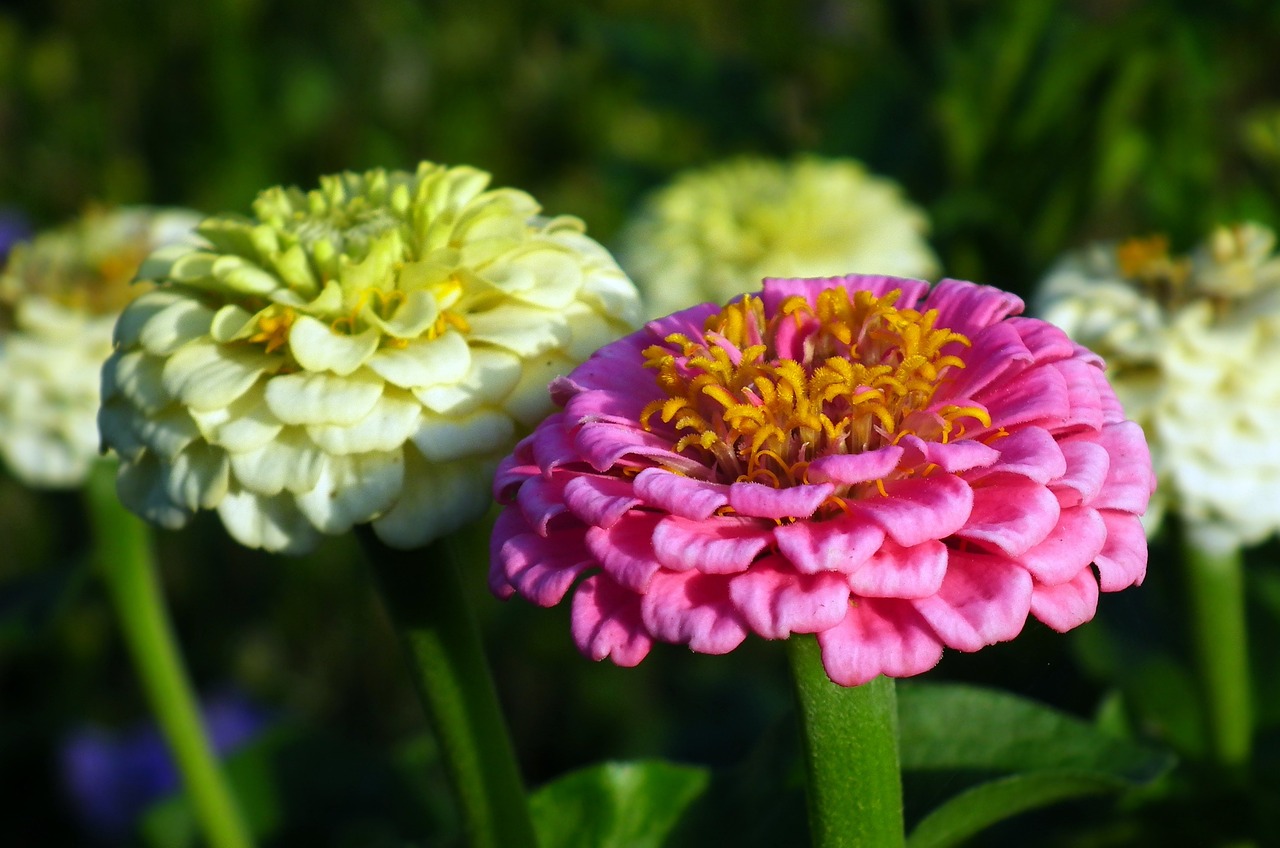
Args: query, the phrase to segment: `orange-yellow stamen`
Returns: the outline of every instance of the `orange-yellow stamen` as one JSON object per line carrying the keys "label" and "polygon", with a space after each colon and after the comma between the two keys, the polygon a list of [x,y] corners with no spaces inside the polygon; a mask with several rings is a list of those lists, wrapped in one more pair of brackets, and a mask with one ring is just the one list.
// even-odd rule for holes
{"label": "orange-yellow stamen", "polygon": [[263,315],[258,320],[258,332],[247,338],[248,343],[264,344],[266,354],[270,354],[282,347],[288,342],[290,329],[296,318],[294,310],[285,308],[275,314]]}

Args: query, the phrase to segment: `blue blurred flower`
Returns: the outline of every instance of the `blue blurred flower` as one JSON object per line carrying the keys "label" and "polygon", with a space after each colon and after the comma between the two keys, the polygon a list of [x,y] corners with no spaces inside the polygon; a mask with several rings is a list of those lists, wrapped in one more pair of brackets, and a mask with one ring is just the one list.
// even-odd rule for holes
{"label": "blue blurred flower", "polygon": [[[72,806],[87,830],[104,839],[115,840],[128,835],[137,818],[148,806],[179,788],[180,776],[161,734],[152,721],[129,730],[112,731],[97,727],[83,727],[73,731],[62,748],[60,769]],[[202,705],[204,720],[217,755],[224,756],[251,740],[269,723],[271,715],[236,693],[225,693],[206,699]]]}
{"label": "blue blurred flower", "polygon": [[0,207],[0,264],[4,261],[13,244],[31,237],[32,231],[26,217],[16,210],[8,207]]}

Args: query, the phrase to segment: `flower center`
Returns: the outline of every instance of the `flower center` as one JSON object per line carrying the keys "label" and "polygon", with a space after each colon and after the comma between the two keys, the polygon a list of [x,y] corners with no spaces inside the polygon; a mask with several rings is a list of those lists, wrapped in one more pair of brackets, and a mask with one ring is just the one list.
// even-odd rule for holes
{"label": "flower center", "polygon": [[869,292],[832,288],[819,293],[816,307],[799,295],[786,299],[772,317],[766,319],[761,299],[748,295],[707,319],[700,340],[675,333],[645,351],[646,367],[653,368],[666,399],[652,401],[642,412],[641,421],[648,430],[655,415],[682,434],[674,447],[679,453],[696,454],[717,468],[723,479],[764,483],[779,488],[805,483],[808,464],[819,456],[860,453],[895,443],[910,432],[926,440],[947,442],[964,434],[963,417],[990,424],[989,416],[980,408],[933,404],[934,395],[949,371],[965,367],[950,345],[970,345],[966,336],[935,325],[937,310],[923,312],[894,306],[900,290],[878,297]]}
{"label": "flower center", "polygon": [[1191,271],[1190,262],[1185,257],[1175,259],[1169,255],[1169,239],[1161,234],[1144,238],[1131,238],[1119,244],[1116,249],[1116,258],[1121,275],[1145,289],[1162,304],[1169,305],[1175,304],[1186,297],[1186,290]]}

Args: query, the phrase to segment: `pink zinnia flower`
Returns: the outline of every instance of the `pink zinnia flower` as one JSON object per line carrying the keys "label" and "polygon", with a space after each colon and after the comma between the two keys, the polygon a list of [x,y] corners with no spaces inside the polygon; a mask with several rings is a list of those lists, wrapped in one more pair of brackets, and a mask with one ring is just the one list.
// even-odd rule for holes
{"label": "pink zinnia flower", "polygon": [[661,319],[602,349],[551,389],[562,410],[543,421],[500,466],[494,490],[506,507],[493,532],[490,586],[502,598],[517,592],[543,607],[557,604],[573,588],[572,633],[583,654],[627,666],[639,663],[657,639],[715,655],[733,650],[752,632],[771,640],[815,632],[830,679],[844,685],[925,672],[939,661],[944,646],[969,652],[1017,636],[1030,614],[1060,632],[1093,618],[1099,594],[1142,582],[1148,553],[1140,519],[1155,483],[1141,428],[1125,419],[1098,358],[1043,321],[1016,317],[1024,305],[1015,295],[966,282],[851,276],[842,279],[765,279],[763,291],[720,308],[707,303]]}

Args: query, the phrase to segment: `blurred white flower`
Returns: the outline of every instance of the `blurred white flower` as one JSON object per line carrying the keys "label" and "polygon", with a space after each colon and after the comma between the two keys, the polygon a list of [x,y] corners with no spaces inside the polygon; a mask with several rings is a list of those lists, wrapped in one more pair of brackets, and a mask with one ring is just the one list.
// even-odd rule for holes
{"label": "blurred white flower", "polygon": [[576,218],[544,218],[532,197],[514,189],[485,190],[490,176],[475,169],[423,163],[415,173],[376,171],[325,177],[317,190],[271,188],[256,198],[252,218],[212,217],[197,228],[210,247],[159,251],[143,267],[159,286],[129,306],[116,328],[116,350],[103,371],[102,438],[122,456],[119,495],[130,509],[165,527],[181,527],[195,510],[216,508],[228,530],[242,545],[303,553],[320,538],[368,522],[384,542],[403,549],[422,545],[486,511],[492,470],[514,442],[519,428],[531,426],[551,409],[547,383],[635,324],[639,306],[633,285]]}
{"label": "blurred white flower", "polygon": [[869,174],[858,161],[807,156],[785,162],[749,156],[681,174],[670,185],[653,193],[619,237],[619,259],[640,289],[648,314],[658,316],[705,301],[721,303],[743,292],[758,290],[763,277],[819,277],[856,273],[910,277],[930,277],[937,271],[937,260],[924,237],[929,225],[923,212],[908,202],[896,182]]}
{"label": "blurred white flower", "polygon": [[1280,528],[1280,438],[1270,427],[1280,412],[1280,374],[1266,365],[1280,360],[1280,258],[1274,254],[1275,234],[1258,224],[1216,228],[1189,256],[1171,256],[1164,238],[1133,239],[1118,245],[1100,244],[1064,257],[1043,282],[1038,301],[1039,314],[1106,359],[1109,377],[1128,414],[1145,428],[1160,482],[1148,518],[1148,531],[1154,533],[1164,509],[1178,512],[1198,546],[1222,552],[1261,541]]}
{"label": "blurred white flower", "polygon": [[100,452],[96,418],[99,402],[99,370],[111,352],[111,332],[122,307],[144,288],[130,285],[140,263],[153,249],[191,236],[198,217],[189,211],[129,207],[113,209],[92,209],[74,221],[15,245],[0,276],[0,453],[15,476],[30,486],[59,488],[80,486]]}

